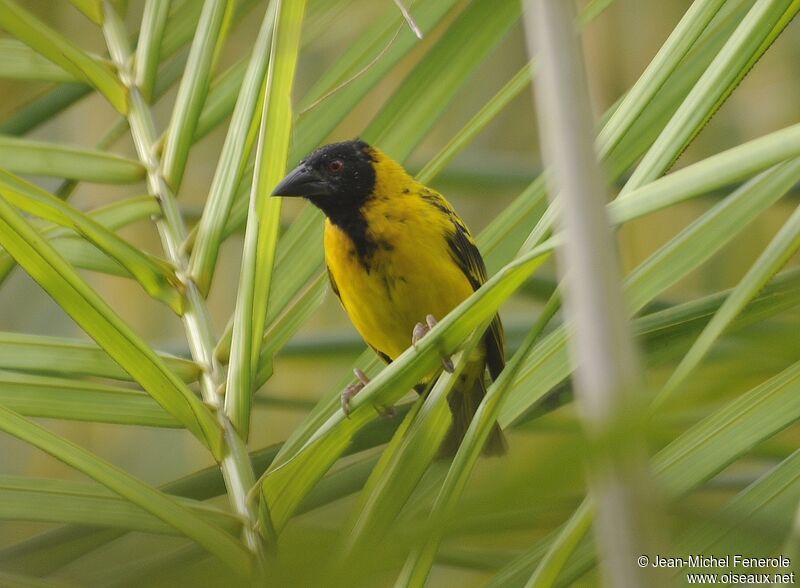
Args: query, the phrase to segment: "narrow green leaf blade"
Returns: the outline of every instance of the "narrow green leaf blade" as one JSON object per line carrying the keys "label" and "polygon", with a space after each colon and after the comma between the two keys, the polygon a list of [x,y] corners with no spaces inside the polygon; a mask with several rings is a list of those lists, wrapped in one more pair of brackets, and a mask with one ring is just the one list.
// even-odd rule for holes
{"label": "narrow green leaf blade", "polygon": [[0,124],[0,133],[15,136],[20,136],[29,132],[53,117],[92,92],[92,88],[85,83],[61,83],[51,91],[29,102]]}
{"label": "narrow green leaf blade", "polygon": [[182,293],[178,290],[179,282],[169,264],[144,253],[87,215],[83,214],[67,203],[32,184],[0,169],[0,192],[7,201],[25,211],[60,225],[72,229],[116,261],[137,280],[150,295],[165,302],[177,313],[182,313],[183,301]]}
{"label": "narrow green leaf blade", "polygon": [[761,213],[787,193],[800,178],[800,164],[796,161],[779,165],[749,181],[736,190],[727,198],[684,228],[681,232],[633,270],[626,278],[626,289],[632,312],[637,312],[660,293],[707,260],[718,251]]}
{"label": "narrow green leaf blade", "polygon": [[232,344],[225,402],[225,410],[244,439],[248,437],[254,378],[257,369],[269,301],[280,222],[281,198],[270,198],[271,191],[285,174],[292,124],[291,93],[295,77],[305,5],[305,0],[286,1],[278,0],[275,17],[257,154],[257,160],[250,200],[250,211],[247,224],[240,282],[235,312]]}
{"label": "narrow green leaf blade", "polygon": [[[798,179],[798,170],[781,167],[792,164],[782,164],[747,183],[688,226],[675,237],[636,268],[625,279],[625,289],[631,314],[637,312],[667,288],[708,259],[755,219],[757,215],[783,196]],[[538,402],[548,390],[568,375],[571,368],[565,350],[566,338],[565,329],[561,327],[546,337],[533,352],[530,360],[503,406],[500,417],[501,424],[506,425],[517,419]]]}
{"label": "narrow green leaf blade", "polygon": [[612,222],[621,224],[635,217],[641,216],[645,209],[650,213],[690,198],[722,188],[753,176],[776,164],[800,156],[800,125],[793,125],[719,153],[660,178],[617,199],[609,205],[608,213]]}
{"label": "narrow green leaf blade", "polygon": [[793,0],[763,0],[755,4],[686,98],[640,163],[627,183],[623,193],[630,191],[661,175],[673,162],[704,125],[708,119],[719,107],[724,99],[749,70],[745,66],[766,50],[763,42],[773,34],[773,29],[781,20],[785,12],[790,10],[797,12],[800,8],[800,4],[795,1],[796,7],[790,8]]}
{"label": "narrow green leaf blade", "polygon": [[[658,453],[652,460],[652,467],[662,491],[673,499],[679,498],[709,479],[760,443],[800,419],[800,363],[796,363],[774,377],[739,397],[695,425]],[[547,549],[537,545],[502,569],[487,585],[492,588],[523,586]],[[566,523],[577,533],[592,519],[593,511],[582,505]],[[583,565],[594,558],[593,552],[584,552],[574,563]]]}
{"label": "narrow green leaf blade", "polygon": [[153,400],[149,395],[129,389],[86,381],[48,377],[10,372],[0,371],[0,405],[10,409],[24,416],[144,426],[180,428],[180,423]]}
{"label": "narrow green leaf blade", "polygon": [[104,17],[102,4],[103,0],[69,0],[73,5],[95,24],[102,25]]}
{"label": "narrow green leaf blade", "polygon": [[384,451],[360,494],[351,516],[343,529],[345,562],[363,552],[363,548],[384,535],[410,497],[425,472],[433,462],[452,422],[452,418],[447,400],[469,362],[470,355],[480,341],[485,331],[485,324],[473,333],[455,359],[453,373],[442,373],[428,393],[417,401]]}
{"label": "narrow green leaf blade", "polygon": [[[86,213],[93,219],[111,231],[115,231],[134,222],[158,215],[160,211],[158,204],[152,196],[145,196],[121,200]],[[90,250],[98,256],[103,256],[107,266],[111,266],[111,273],[117,272],[125,277],[132,277],[124,268],[107,256],[102,255],[99,250],[88,242],[75,236],[75,232],[70,229],[56,225],[40,228],[42,236],[49,239],[60,239],[67,242],[72,241],[78,242],[82,253],[74,257],[69,250],[69,245],[63,250],[58,247],[63,256],[74,265],[85,269],[83,255],[86,251]],[[0,248],[0,284],[7,277],[16,264],[12,257],[5,251]]]}
{"label": "narrow green leaf blade", "polygon": [[222,453],[222,431],[217,420],[183,382],[173,374],[149,346],[129,329],[119,317],[27,222],[0,196],[0,243],[26,271],[85,331],[149,393],[219,457]]}
{"label": "narrow green leaf blade", "polygon": [[711,21],[725,3],[725,0],[700,0],[692,3],[676,27],[651,61],[634,86],[623,98],[614,114],[598,135],[597,143],[600,147],[601,157],[616,148],[624,136],[632,126],[638,116],[646,107],[665,83],[670,73],[674,71]]}
{"label": "narrow green leaf blade", "polygon": [[[314,108],[301,113],[298,120],[289,161],[297,161],[320,144],[363,97],[382,79],[413,49],[418,46],[419,41],[403,22],[399,14],[393,9],[388,17],[369,31],[322,76],[303,101],[303,108],[307,108],[322,97],[327,97]],[[413,15],[424,31],[431,31],[449,14],[456,4],[455,0],[425,0],[415,3]],[[331,95],[327,94],[346,80],[352,80]]]}
{"label": "narrow green leaf blade", "polygon": [[246,573],[252,564],[249,553],[241,544],[225,531],[199,517],[177,501],[74,444],[27,420],[10,410],[0,407],[0,430],[44,451],[90,477],[132,503],[139,506],[196,541],[239,573]]}
{"label": "narrow green leaf blade", "polygon": [[[162,534],[178,534],[180,531],[133,503],[121,498],[103,486],[91,483],[43,478],[29,478],[17,476],[0,476],[0,519],[75,524],[115,528]],[[212,506],[192,500],[178,498],[174,501],[189,509],[193,514],[229,531],[236,532],[240,526],[239,521],[233,516]]]}
{"label": "narrow green leaf blade", "polygon": [[224,43],[235,3],[230,0],[206,0],[203,5],[203,9],[191,48],[184,75],[179,88],[164,144],[162,159],[163,175],[176,193],[179,188],[199,117],[205,100],[212,74],[215,57]]}
{"label": "narrow green leaf blade", "polygon": [[430,514],[430,519],[436,523],[431,526],[432,531],[423,543],[415,547],[409,556],[398,580],[395,586],[413,586],[425,584],[442,538],[440,532],[451,519],[456,511],[457,506],[482,450],[497,421],[497,416],[503,399],[529,352],[554,314],[558,310],[559,300],[557,296],[552,296],[522,343],[497,379],[492,383],[477,410],[437,495]]}
{"label": "narrow green leaf blade", "polygon": [[525,64],[519,72],[493,97],[474,116],[425,166],[417,175],[417,179],[421,182],[426,183],[430,181],[440,173],[464,147],[473,141],[477,136],[495,117],[530,85],[533,77],[533,64]]}
{"label": "narrow green leaf blade", "polygon": [[[712,346],[736,317],[748,303],[785,264],[800,247],[800,207],[798,207],[778,232],[731,293],[723,305],[717,312],[676,368],[654,401],[658,406],[684,382],[686,378],[701,362]],[[786,165],[800,171],[800,160]]]}
{"label": "narrow green leaf blade", "polygon": [[683,535],[678,541],[681,551],[687,553],[712,553],[719,549],[726,535],[735,531],[755,527],[768,527],[772,533],[781,536],[790,530],[791,522],[785,514],[794,510],[800,495],[800,450],[796,450],[790,455],[750,484],[729,501],[713,518],[713,522]]}
{"label": "narrow green leaf blade", "polygon": [[64,82],[74,82],[76,77],[44,57],[26,45],[16,40],[4,38],[0,40],[0,53],[3,57],[0,61],[0,78],[4,78],[37,81]]}
{"label": "narrow green leaf blade", "polygon": [[62,145],[39,141],[35,141],[0,135],[0,160],[5,168],[16,173],[43,176],[57,177],[98,183],[121,184],[134,183],[142,180],[145,175],[145,169],[139,162],[106,152],[69,145]]}
{"label": "narrow green leaf blade", "polygon": [[99,90],[120,113],[127,112],[127,91],[110,67],[80,49],[69,40],[12,0],[0,0],[0,26],[47,58],[73,75],[76,79],[84,81]]}
{"label": "narrow green leaf blade", "polygon": [[[106,352],[95,344],[77,340],[16,333],[0,332],[0,369],[11,370],[30,373],[55,375],[75,378],[85,376],[125,381],[132,381],[132,376],[111,359]],[[201,372],[200,367],[191,361],[160,353],[160,358],[170,371],[187,383],[197,382]]]}
{"label": "narrow green leaf blade", "polygon": [[143,12],[139,39],[136,46],[135,67],[135,76],[136,84],[148,102],[152,97],[158,66],[160,62],[160,51],[168,20],[172,0],[147,0]]}
{"label": "narrow green leaf blade", "polygon": [[207,294],[211,284],[224,229],[245,165],[251,154],[251,144],[246,140],[252,128],[260,123],[259,97],[263,87],[270,55],[275,16],[276,3],[271,3],[267,9],[246,70],[232,118],[218,162],[200,222],[198,226],[189,270],[202,292]]}
{"label": "narrow green leaf blade", "polygon": [[443,112],[475,68],[502,39],[521,14],[521,4],[514,0],[475,0],[459,16],[425,58],[403,82],[364,133],[365,139],[379,146],[395,158],[404,159],[429,131],[438,114]]}

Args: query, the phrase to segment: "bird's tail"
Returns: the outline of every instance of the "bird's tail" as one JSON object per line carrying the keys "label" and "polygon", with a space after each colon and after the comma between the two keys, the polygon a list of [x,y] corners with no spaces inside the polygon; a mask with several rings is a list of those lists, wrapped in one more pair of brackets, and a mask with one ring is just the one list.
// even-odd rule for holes
{"label": "bird's tail", "polygon": [[[480,403],[486,393],[482,377],[478,377],[471,389],[465,390],[456,388],[452,390],[448,398],[449,407],[452,414],[452,425],[440,449],[440,457],[451,457],[455,455],[477,410]],[[507,450],[507,445],[502,431],[497,423],[495,422],[483,448],[483,456],[500,456],[505,454]]]}

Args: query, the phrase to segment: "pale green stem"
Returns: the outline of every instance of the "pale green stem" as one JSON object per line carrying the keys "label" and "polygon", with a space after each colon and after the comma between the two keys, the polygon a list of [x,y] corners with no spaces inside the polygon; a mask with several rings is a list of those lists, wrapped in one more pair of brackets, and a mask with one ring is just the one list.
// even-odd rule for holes
{"label": "pale green stem", "polygon": [[206,302],[186,270],[188,261],[180,248],[186,237],[187,231],[175,197],[161,173],[160,163],[156,154],[158,141],[152,114],[130,70],[131,51],[123,25],[109,1],[104,2],[105,20],[103,31],[112,58],[118,68],[121,80],[130,92],[128,119],[131,132],[139,159],[146,166],[148,190],[159,200],[162,215],[157,224],[163,247],[169,259],[173,263],[185,289],[186,310],[182,318],[192,358],[203,370],[200,381],[202,397],[212,407],[224,431],[227,452],[219,463],[224,478],[231,507],[244,521],[243,531],[245,543],[259,561],[263,561],[264,547],[260,536],[255,527],[257,519],[247,500],[247,493],[255,485],[255,478],[245,444],[236,433],[224,411],[218,391],[224,380],[221,368],[213,353],[215,340]]}
{"label": "pale green stem", "polygon": [[606,209],[606,183],[594,150],[593,128],[586,77],[576,28],[573,3],[560,0],[530,0],[525,15],[526,36],[537,51],[539,83],[535,86],[543,149],[548,169],[551,199],[558,202],[558,215],[564,239],[557,249],[559,273],[565,277],[565,316],[571,331],[569,341],[575,372],[575,389],[581,419],[598,452],[588,462],[590,492],[598,510],[596,530],[604,575],[608,584],[619,587],[652,586],[657,578],[636,564],[636,555],[647,551],[655,528],[650,519],[650,491],[644,446],[639,432],[643,403],[641,374],[623,302],[621,279]]}

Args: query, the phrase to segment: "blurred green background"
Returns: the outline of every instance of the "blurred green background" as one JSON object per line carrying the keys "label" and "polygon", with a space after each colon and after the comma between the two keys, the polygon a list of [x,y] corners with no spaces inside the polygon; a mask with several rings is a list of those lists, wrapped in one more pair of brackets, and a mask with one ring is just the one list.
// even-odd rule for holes
{"label": "blurred green background", "polygon": [[[532,532],[524,527],[531,519],[556,524],[566,516],[583,491],[576,439],[561,434],[574,426],[571,410],[562,410],[512,433],[512,458],[520,467],[500,469],[493,461],[479,465],[475,488],[524,493],[516,504],[509,496],[504,535],[497,539],[497,547],[529,541]],[[274,375],[259,393],[250,442],[255,449],[284,439],[332,382],[340,380],[363,347],[335,298],[330,295],[275,361]],[[433,183],[455,206],[476,233],[542,169],[531,92],[524,92]],[[800,120],[800,22],[793,22],[677,163],[679,167]],[[634,83],[691,2],[674,0],[617,0],[585,32],[585,52],[595,112],[598,118]],[[800,359],[800,311],[788,311],[763,324],[726,336],[693,382],[692,401],[674,415],[676,428],[691,417],[694,404],[713,403],[716,396],[731,397]],[[186,432],[48,420],[47,426],[155,485],[211,464],[207,452]],[[480,67],[410,159],[409,168],[419,170],[528,59],[519,23]],[[735,285],[799,201],[796,192],[765,213],[717,256],[668,291],[663,300],[675,303]],[[295,95],[299,96],[381,16],[394,9],[390,0],[341,0],[331,14],[308,25],[325,28],[302,48]],[[161,349],[185,355],[182,325],[170,312],[122,279],[86,273],[88,280],[136,330]],[[82,337],[80,329],[18,268],[1,290],[0,330]],[[618,234],[624,267],[629,271],[717,200],[709,195],[627,224]],[[31,137],[92,147],[117,117],[101,96],[91,95],[33,133]],[[194,148],[179,197],[183,206],[199,215],[227,129],[222,125]],[[74,479],[80,475],[44,454],[6,436],[0,436],[1,473]],[[105,45],[98,29],[64,1],[30,0],[26,6],[87,49],[102,53]],[[241,234],[227,241],[209,302],[215,323],[220,331],[233,310],[242,241]],[[356,136],[435,38],[434,32],[330,136],[332,141]],[[223,68],[251,50],[264,4],[259,2],[227,42],[219,68]],[[81,184],[71,200],[83,209],[143,192],[143,185],[116,187]],[[501,311],[513,345],[514,333],[531,323],[542,300],[536,295],[519,295]],[[0,80],[0,121],[44,90],[44,85]],[[45,524],[0,522],[0,548],[48,528]],[[125,229],[122,235],[146,250],[159,251],[158,236],[150,223],[139,223]],[[652,382],[663,382],[667,357],[649,362],[648,376]],[[436,568],[450,582],[476,582],[480,575]],[[171,93],[155,109],[162,127],[168,121]],[[713,489],[684,505],[689,514],[715,495]],[[770,442],[796,444],[800,437],[795,427]],[[134,29],[143,2],[130,0],[128,13]],[[287,202],[283,218],[288,224],[303,203]],[[483,499],[478,491],[468,496],[478,521]],[[115,145],[116,152],[136,157],[127,137]],[[337,520],[343,509],[334,504],[322,518]],[[569,479],[575,479],[575,495],[564,495],[561,490]],[[552,279],[555,270],[549,265],[536,278]],[[295,540],[303,542],[302,519],[294,530]],[[308,11],[312,15],[320,3],[311,0]],[[536,479],[535,489],[517,481]],[[40,180],[49,189],[58,186],[53,180]],[[726,477],[721,478],[718,491],[726,492]],[[733,480],[747,465],[728,473]],[[726,360],[744,353],[748,360]],[[308,242],[306,247],[322,247],[320,242]]]}

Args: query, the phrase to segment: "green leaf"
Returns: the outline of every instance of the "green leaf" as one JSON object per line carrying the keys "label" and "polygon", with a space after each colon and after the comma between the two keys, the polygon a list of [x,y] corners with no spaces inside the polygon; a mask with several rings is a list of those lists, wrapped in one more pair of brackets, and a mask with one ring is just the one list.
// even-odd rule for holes
{"label": "green leaf", "polygon": [[77,237],[63,236],[52,241],[53,245],[64,259],[77,268],[100,273],[107,275],[128,278],[132,277],[130,273],[116,261],[83,239]]}
{"label": "green leaf", "polygon": [[[0,476],[0,519],[60,523],[69,523],[163,534],[178,534],[178,530],[135,504],[124,499],[102,486],[92,483],[40,478],[30,478],[14,476]],[[178,498],[174,501],[209,523],[235,533],[242,524],[232,515],[209,505],[192,500]]]}
{"label": "green leaf", "polygon": [[[602,128],[618,126],[617,119],[629,121],[628,130],[621,137],[615,149],[610,149],[606,144],[597,142],[598,153],[605,154],[606,165],[612,179],[617,179],[648,150],[662,129],[705,71],[709,63],[724,44],[730,33],[744,16],[744,9],[749,8],[749,3],[729,2],[725,5],[733,7],[725,17],[717,21],[695,42],[692,50],[678,69],[674,71],[647,68],[650,73],[647,82],[661,88],[660,92],[647,101],[650,91],[644,87],[641,78],[630,91],[642,98],[628,103],[625,109],[612,107]],[[536,245],[551,229],[554,216],[552,209],[548,209],[523,246],[523,251]],[[620,127],[615,133],[607,134],[601,129],[600,134],[611,140],[623,131]],[[726,97],[741,78],[731,84]],[[693,29],[696,33],[698,28],[689,23],[687,30]],[[627,184],[625,190],[634,190],[634,186]],[[703,17],[703,13],[696,13],[695,17]],[[713,107],[718,109],[722,101]]]}
{"label": "green leaf", "polygon": [[[57,225],[53,225],[40,228],[40,232],[43,237],[50,239],[61,239],[58,249],[67,260],[78,267],[88,269],[98,257],[102,260],[103,269],[127,277],[132,277],[130,273],[112,259],[100,252],[96,247],[85,240],[76,236],[74,231]],[[118,201],[89,212],[88,216],[110,230],[115,231],[136,221],[152,217],[161,213],[158,204],[152,196],[142,196]],[[13,258],[0,248],[0,283],[7,277],[16,264]],[[71,251],[70,245],[74,246],[77,251]]]}
{"label": "green leaf", "polygon": [[[767,247],[753,264],[714,316],[676,368],[654,401],[654,405],[659,405],[684,382],[689,373],[694,370],[707,354],[711,347],[748,303],[786,263],[800,247],[800,207],[798,207],[771,241]],[[788,177],[795,181],[800,181],[800,159],[782,165]]]}
{"label": "green leaf", "polygon": [[[92,89],[83,84],[61,84],[42,96],[35,99],[19,110],[10,118],[0,124],[0,134],[22,135],[48,120],[90,93]],[[202,4],[192,1],[185,1],[170,15],[161,43],[160,60],[164,62],[190,41],[198,20]],[[156,94],[161,95],[182,72],[185,58],[179,56],[168,63],[157,78]],[[237,23],[257,0],[239,0],[234,18]],[[164,79],[168,73],[175,78],[171,80]]]}
{"label": "green leaf", "polygon": [[432,531],[425,540],[414,548],[409,556],[398,580],[395,586],[409,586],[424,585],[434,561],[442,536],[441,531],[446,523],[454,517],[460,499],[483,448],[497,421],[497,416],[503,399],[530,350],[558,309],[559,305],[559,296],[553,295],[528,333],[524,341],[498,377],[490,386],[484,398],[478,407],[437,495],[429,516],[434,523],[429,527]]}
{"label": "green leaf", "polygon": [[[315,107],[300,114],[295,131],[290,161],[297,161],[321,143],[336,127],[352,109],[402,58],[419,45],[419,41],[403,22],[401,17],[394,9],[390,14],[355,43],[318,81],[303,101],[302,108],[307,108],[322,97],[327,97]],[[456,0],[423,0],[414,5],[414,16],[420,27],[427,31],[433,30],[456,4]],[[351,81],[330,95],[327,94],[346,80]]]}
{"label": "green leaf", "polygon": [[83,51],[62,35],[50,27],[12,0],[0,0],[0,26],[26,44],[54,63],[70,73],[77,79],[85,82],[99,90],[120,113],[127,113],[127,90],[118,79],[111,67]]}
{"label": "green leaf", "polygon": [[769,526],[770,532],[782,535],[790,529],[791,521],[787,520],[786,513],[795,509],[800,493],[800,451],[795,451],[785,459],[765,473],[740,492],[713,516],[713,521],[682,535],[678,540],[681,552],[694,553],[715,553],[726,535],[735,531],[755,527]]}
{"label": "green leaf", "polygon": [[211,413],[141,338],[134,334],[120,318],[57,253],[4,199],[0,197],[0,243],[41,287],[117,362],[154,398],[212,450],[216,457],[222,454],[222,433],[219,423]]}
{"label": "green leaf", "polygon": [[77,380],[38,376],[0,370],[0,405],[10,409],[24,416],[145,426],[168,427],[181,427],[180,423],[155,402],[150,396],[130,389]]}
{"label": "green leaf", "polygon": [[230,116],[237,102],[249,61],[242,59],[228,68],[214,79],[210,87],[199,119],[196,126],[194,140],[198,141],[206,136]]}
{"label": "green leaf", "polygon": [[[660,293],[707,260],[756,218],[758,214],[779,199],[797,180],[794,174],[781,173],[779,166],[750,181],[696,220],[631,272],[625,279],[625,290],[631,314],[637,312]],[[566,331],[561,327],[548,336],[533,350],[529,362],[503,406],[499,420],[504,426],[516,420],[538,402],[550,388],[565,378],[571,369],[566,352]]]}
{"label": "green leaf", "polygon": [[305,4],[303,0],[288,2],[278,0],[275,18],[256,158],[256,165],[250,199],[250,209],[245,237],[241,274],[237,296],[225,404],[225,409],[235,427],[245,440],[248,436],[254,377],[257,371],[269,300],[280,222],[281,199],[269,197],[273,189],[285,174],[292,126],[291,94],[295,76]]}
{"label": "green leaf", "polygon": [[216,56],[223,46],[229,27],[235,2],[228,0],[206,0],[203,5],[203,9],[192,44],[183,78],[179,87],[167,133],[165,138],[162,159],[162,174],[176,193],[181,182],[194,136],[196,126],[207,94]]}
{"label": "green leaf", "polygon": [[23,135],[34,129],[92,92],[92,88],[84,83],[64,83],[57,86],[51,91],[29,102],[0,124],[0,134],[19,136]]}
{"label": "green leaf", "polygon": [[6,136],[0,136],[0,160],[5,168],[16,173],[66,178],[92,182],[118,184],[134,183],[144,179],[146,169],[138,162],[103,151],[29,140]]}
{"label": "green leaf", "polygon": [[633,125],[636,119],[660,90],[670,74],[677,69],[685,56],[724,4],[726,0],[701,0],[692,3],[676,27],[629,92],[623,98],[615,112],[600,132],[597,139],[601,157],[614,149]]}
{"label": "green leaf", "polygon": [[473,141],[482,130],[493,120],[517,97],[530,86],[533,76],[533,64],[527,62],[511,80],[476,113],[473,117],[425,166],[416,176],[421,183],[428,183],[441,172],[464,147]]}
{"label": "green leaf", "polygon": [[[691,345],[687,340],[699,333],[722,305],[731,291],[727,290],[658,311],[635,319],[634,323],[637,334],[642,338],[651,361],[658,362],[659,356],[667,353],[673,348]],[[761,321],[800,304],[800,290],[795,290],[800,283],[800,270],[789,270],[780,274],[768,284],[737,318],[735,326],[739,328]]]}
{"label": "green leaf", "polygon": [[[262,372],[282,345],[277,345],[278,341],[267,334],[277,328],[276,320],[295,320],[291,316],[295,311],[304,314],[311,311],[306,304],[313,304],[312,300],[315,296],[311,291],[321,294],[327,283],[321,270],[323,259],[323,249],[319,247],[308,247],[303,244],[322,241],[322,230],[321,213],[314,207],[307,204],[279,240],[274,267],[275,275],[271,285],[266,318],[267,324],[262,344],[272,350],[268,352],[262,348],[262,356],[258,366]],[[220,360],[227,363],[229,359],[232,328],[232,322],[229,322],[215,352]],[[260,386],[265,380],[258,376],[256,385]]]}
{"label": "green leaf", "polygon": [[24,44],[16,40],[3,38],[0,42],[0,55],[4,56],[0,62],[0,78],[6,78],[36,81],[69,82],[75,81],[75,77],[68,72],[42,56]]}
{"label": "green leaf", "polygon": [[[714,191],[750,177],[772,166],[792,158],[800,156],[800,125],[794,125],[742,144],[697,162],[647,184],[622,196],[610,204],[608,212],[612,222],[620,224],[632,218],[641,216],[644,209],[652,212],[695,196]],[[659,206],[654,206],[654,201],[660,201]]]}
{"label": "green leaf", "polygon": [[706,261],[756,218],[761,213],[787,193],[800,178],[800,168],[796,162],[789,162],[773,168],[746,183],[687,226],[676,236],[633,270],[626,278],[626,291],[631,312],[637,312],[660,293]]}
{"label": "green leaf", "polygon": [[177,313],[181,314],[183,305],[182,295],[178,290],[180,284],[171,267],[165,262],[144,253],[121,238],[90,217],[81,213],[68,204],[34,185],[0,169],[0,194],[10,203],[25,211],[75,231],[115,260],[139,282],[148,294],[166,303]]}
{"label": "green leaf", "polygon": [[594,513],[594,508],[591,500],[587,498],[581,504],[570,519],[564,524],[554,540],[553,540],[526,586],[553,586],[561,571],[569,558],[590,529]]}
{"label": "green leaf", "polygon": [[297,292],[292,298],[292,305],[281,313],[268,320],[263,339],[258,371],[255,378],[255,387],[260,387],[270,377],[272,366],[272,359],[289,341],[294,335],[306,322],[323,301],[327,291],[328,281],[324,275],[319,274],[305,287]]}
{"label": "green leaf", "polygon": [[640,163],[627,183],[623,193],[630,191],[659,176],[666,170],[705,124],[712,114],[718,109],[722,102],[749,70],[746,66],[766,50],[764,43],[773,33],[773,29],[787,11],[798,12],[800,4],[790,9],[793,0],[765,0],[755,4],[686,98]]}
{"label": "green leaf", "polygon": [[208,522],[175,500],[72,443],[27,420],[10,410],[0,407],[0,430],[42,450],[100,483],[130,502],[142,508],[197,542],[236,571],[246,574],[251,565],[250,555],[242,545],[224,530]]}
{"label": "green leaf", "polygon": [[93,22],[98,25],[102,25],[104,20],[103,7],[103,0],[69,0],[72,4]]}
{"label": "green leaf", "polygon": [[144,7],[139,39],[136,46],[135,67],[135,83],[144,96],[149,102],[153,95],[153,90],[160,58],[161,46],[165,33],[172,0],[148,0]]}
{"label": "green leaf", "polygon": [[473,72],[475,68],[503,38],[508,31],[519,18],[521,11],[520,3],[513,0],[475,0],[463,11],[438,42],[395,92],[364,133],[365,138],[396,158],[404,159],[429,131],[433,123],[444,110]]}
{"label": "green leaf", "polygon": [[[702,484],[759,443],[773,436],[800,418],[800,363],[796,363],[779,374],[734,400],[718,411],[699,422],[658,453],[652,460],[652,467],[661,490],[672,499],[676,499]],[[488,585],[492,588],[522,586],[543,554],[542,546],[536,545],[499,572]],[[566,524],[567,534],[581,534],[593,518],[593,510],[582,505]],[[563,540],[569,539],[565,533]]]}
{"label": "green leaf", "polygon": [[[0,551],[0,563],[5,569],[24,572],[51,573],[89,551],[120,537],[120,532],[98,531],[72,526],[42,534]],[[304,513],[334,501],[355,491],[362,487],[375,463],[375,458],[369,455],[366,460],[362,459],[327,475],[301,505],[298,512]],[[159,487],[164,492],[197,500],[206,500],[225,494],[226,490],[220,467],[212,466]],[[348,450],[348,454],[355,454],[365,449],[387,442],[396,428],[395,420],[382,420],[373,423],[362,431]],[[263,473],[273,460],[280,446],[272,446],[250,453],[254,470],[259,474]],[[400,417],[406,407],[397,407]]]}
{"label": "green leaf", "polygon": [[241,88],[204,208],[197,230],[189,271],[203,293],[207,294],[211,284],[224,229],[245,165],[251,154],[252,145],[246,140],[252,128],[259,126],[261,113],[258,108],[269,60],[277,3],[270,3],[265,15],[241,84]]}
{"label": "green leaf", "polygon": [[[150,219],[159,214],[160,210],[157,200],[152,195],[143,195],[112,202],[89,211],[85,214],[109,230],[116,231],[139,221]],[[73,231],[55,225],[41,229],[42,233],[52,238],[74,235]]]}
{"label": "green leaf", "polygon": [[[11,370],[40,374],[64,375],[70,377],[86,376],[126,381],[132,381],[132,376],[111,359],[106,352],[94,344],[70,339],[4,332],[0,332],[0,369]],[[187,383],[196,382],[202,372],[194,362],[161,353],[160,358],[170,371]]]}
{"label": "green leaf", "polygon": [[[470,355],[481,340],[487,325],[483,325],[472,333],[454,361],[454,373],[443,373],[426,395],[418,399],[383,453],[359,496],[349,519],[345,524],[342,533],[344,540],[343,556],[345,563],[363,552],[364,547],[384,536],[435,458],[452,422],[452,417],[447,400],[469,363]],[[466,393],[459,390],[454,393]]]}
{"label": "green leaf", "polygon": [[692,427],[654,457],[653,466],[662,490],[675,497],[681,496],[699,484],[707,480],[762,441],[771,437],[800,418],[800,363],[796,363],[776,376],[736,398],[722,408]]}

